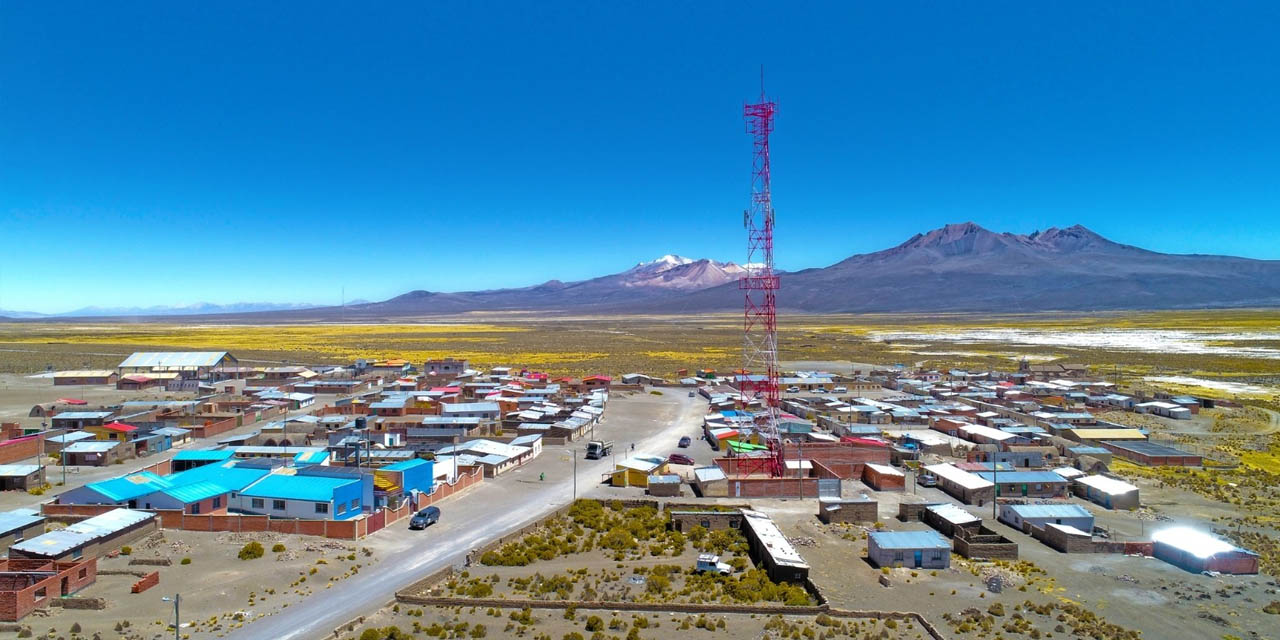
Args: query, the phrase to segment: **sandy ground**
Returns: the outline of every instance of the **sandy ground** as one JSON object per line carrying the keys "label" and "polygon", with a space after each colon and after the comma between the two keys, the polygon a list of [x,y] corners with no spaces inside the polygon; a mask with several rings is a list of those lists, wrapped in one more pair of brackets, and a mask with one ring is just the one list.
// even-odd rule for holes
{"label": "sandy ground", "polygon": [[[159,571],[160,584],[140,594],[129,593],[136,575],[100,575],[94,584],[79,592],[76,596],[105,598],[109,604],[104,610],[68,610],[50,607],[47,615],[35,614],[21,621],[38,631],[52,629],[65,634],[75,622],[89,635],[96,631],[110,638],[117,624],[129,624],[128,632],[147,639],[167,629],[172,633],[173,605],[161,598],[181,592],[182,633],[193,638],[216,637],[249,621],[273,615],[317,591],[342,588],[342,583],[360,571],[375,570],[381,558],[363,543],[268,533],[240,534],[165,530],[133,545],[131,555],[99,559],[98,571]],[[262,558],[241,561],[236,555],[249,541],[260,541],[266,552]],[[133,559],[169,559],[171,566],[130,565]],[[281,553],[272,551],[277,543],[285,548]],[[190,564],[181,564],[183,558],[190,558]]]}
{"label": "sandy ground", "polygon": [[[603,626],[602,637],[622,639],[635,626],[639,638],[647,640],[675,638],[702,639],[754,640],[766,638],[821,637],[828,631],[836,632],[830,637],[847,638],[875,638],[881,640],[916,640],[928,637],[921,629],[909,622],[895,622],[893,630],[874,620],[838,620],[835,627],[820,625],[812,616],[772,616],[737,614],[692,615],[664,613],[635,614],[598,610],[577,609],[568,620],[560,610],[532,610],[527,625],[511,616],[521,617],[520,610],[472,608],[453,609],[400,607],[381,609],[341,637],[356,640],[367,630],[393,626],[407,632],[421,631],[414,637],[430,637],[426,630],[437,626],[467,624],[464,636],[472,638],[471,631],[478,623],[485,626],[485,638],[537,637],[541,634],[559,640],[575,632],[588,639],[594,633],[587,630],[589,618],[598,617]],[[805,635],[806,629],[815,636]]]}

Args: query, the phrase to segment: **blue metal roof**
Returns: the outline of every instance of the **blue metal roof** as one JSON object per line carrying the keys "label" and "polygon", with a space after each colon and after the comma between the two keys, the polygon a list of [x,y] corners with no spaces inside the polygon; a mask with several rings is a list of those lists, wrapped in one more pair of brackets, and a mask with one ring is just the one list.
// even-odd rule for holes
{"label": "blue metal roof", "polygon": [[324,450],[317,451],[303,451],[294,456],[294,462],[297,464],[319,464],[329,460],[329,452]]}
{"label": "blue metal roof", "polygon": [[384,470],[393,471],[402,471],[429,464],[428,461],[418,458],[395,463],[383,467]]}
{"label": "blue metal roof", "polygon": [[229,461],[205,465],[165,477],[172,486],[184,486],[204,482],[210,482],[221,486],[230,491],[237,492],[257,481],[270,472],[265,468],[239,466],[235,461]]}
{"label": "blue metal roof", "polygon": [[189,450],[181,451],[173,457],[173,461],[221,461],[231,458],[234,454],[231,450],[223,449],[203,449],[199,450]]}
{"label": "blue metal roof", "polygon": [[1060,475],[1050,471],[1016,471],[1006,472],[980,471],[975,474],[988,481],[1005,484],[1014,483],[1066,484],[1067,480]]}
{"label": "blue metal roof", "polygon": [[890,532],[873,532],[868,535],[874,541],[876,546],[883,549],[951,549],[951,543],[936,531],[930,530],[926,531]]}
{"label": "blue metal roof", "polygon": [[108,498],[120,502],[137,498],[173,486],[169,480],[151,472],[145,471],[99,482],[90,483],[86,486]]}
{"label": "blue metal roof", "polygon": [[1008,508],[1023,519],[1052,518],[1081,518],[1085,517],[1092,518],[1093,516],[1088,510],[1077,504],[1027,504],[1025,505],[1009,505]]}
{"label": "blue metal roof", "polygon": [[185,503],[193,503],[230,492],[228,488],[212,482],[198,482],[187,485],[163,490],[163,493]]}
{"label": "blue metal roof", "polygon": [[274,474],[265,478],[240,493],[245,496],[267,498],[289,499],[319,502],[332,502],[334,490],[361,481],[357,478],[350,478],[319,476],[301,476]]}

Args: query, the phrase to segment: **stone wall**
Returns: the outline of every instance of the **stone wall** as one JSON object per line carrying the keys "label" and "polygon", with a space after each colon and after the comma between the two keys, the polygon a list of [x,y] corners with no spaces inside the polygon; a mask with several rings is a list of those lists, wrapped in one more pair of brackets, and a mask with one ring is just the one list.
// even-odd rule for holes
{"label": "stone wall", "polygon": [[1005,538],[998,533],[985,527],[974,529],[957,528],[955,531],[954,546],[956,552],[964,557],[972,559],[976,558],[991,559],[1016,560],[1018,556],[1018,547],[1016,543]]}

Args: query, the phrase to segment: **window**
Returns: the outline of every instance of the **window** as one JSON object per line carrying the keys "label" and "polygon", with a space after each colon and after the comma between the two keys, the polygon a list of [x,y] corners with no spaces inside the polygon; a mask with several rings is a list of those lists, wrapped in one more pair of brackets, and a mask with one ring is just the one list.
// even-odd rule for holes
{"label": "window", "polygon": [[78,578],[81,579],[85,579],[87,576],[87,569],[83,568],[81,568],[78,573]]}
{"label": "window", "polygon": [[251,508],[258,509],[263,509],[265,505],[264,499],[256,498],[251,498]]}
{"label": "window", "polygon": [[932,560],[939,561],[943,559],[943,551],[939,549],[935,549],[932,553],[931,558]]}
{"label": "window", "polygon": [[705,519],[700,521],[700,525],[704,528],[710,529],[710,521]]}
{"label": "window", "polygon": [[200,503],[196,503],[192,504],[191,509],[191,513],[194,514],[199,514],[200,512]]}
{"label": "window", "polygon": [[317,502],[315,505],[315,513],[320,514],[327,514],[329,511],[329,503],[321,503]]}
{"label": "window", "polygon": [[212,508],[216,509],[221,507],[222,501],[222,496],[217,496],[213,498],[212,504]]}
{"label": "window", "polygon": [[285,500],[273,500],[273,505],[272,510],[283,511],[286,509],[286,504]]}
{"label": "window", "polygon": [[338,502],[340,503],[336,503],[336,515],[343,515],[346,511],[346,507],[345,503]]}
{"label": "window", "polygon": [[72,552],[72,559],[81,559],[83,555],[83,549],[77,549]]}
{"label": "window", "polygon": [[895,562],[904,562],[904,552],[899,550],[894,552],[893,558]]}
{"label": "window", "polygon": [[45,598],[47,594],[47,591],[45,587],[41,587],[35,591],[34,596],[37,600]]}
{"label": "window", "polygon": [[360,506],[360,500],[358,499],[353,499],[350,503],[350,508],[353,510],[358,509]]}
{"label": "window", "polygon": [[729,527],[735,529],[739,528],[740,524],[738,520],[732,518],[729,522]]}

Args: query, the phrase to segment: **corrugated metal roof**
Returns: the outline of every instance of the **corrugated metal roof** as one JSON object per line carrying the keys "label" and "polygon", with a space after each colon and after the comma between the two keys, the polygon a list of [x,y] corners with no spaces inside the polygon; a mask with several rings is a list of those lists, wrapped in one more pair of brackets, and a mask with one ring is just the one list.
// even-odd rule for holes
{"label": "corrugated metal roof", "polygon": [[384,470],[393,471],[402,471],[411,469],[425,465],[430,464],[428,461],[418,458],[394,463],[383,467]]}
{"label": "corrugated metal roof", "polygon": [[145,367],[157,367],[161,368],[178,367],[214,367],[230,354],[225,351],[218,351],[214,352],[135,352],[118,366],[122,368]]}
{"label": "corrugated metal roof", "polygon": [[62,530],[50,532],[15,544],[11,547],[30,554],[48,556],[57,556],[84,545],[96,539],[109,535],[156,517],[153,513],[123,509],[115,509],[108,512],[71,525]]}
{"label": "corrugated metal roof", "polygon": [[32,464],[6,464],[0,466],[0,476],[5,477],[21,477],[30,475],[39,471],[40,466]]}
{"label": "corrugated metal roof", "polygon": [[925,465],[924,470],[940,478],[947,480],[967,489],[979,489],[994,486],[991,482],[974,474],[961,470],[950,464]]}
{"label": "corrugated metal roof", "polygon": [[198,482],[187,485],[163,490],[163,493],[183,502],[188,503],[198,502],[212,497],[228,493],[230,489],[212,482]]}
{"label": "corrugated metal roof", "polygon": [[1025,504],[1023,505],[1007,505],[1006,507],[1023,519],[1054,518],[1072,518],[1093,517],[1091,512],[1077,504]]}
{"label": "corrugated metal roof", "polygon": [[979,522],[981,519],[958,506],[950,502],[926,507],[926,509],[950,523],[954,525],[975,522]]}
{"label": "corrugated metal roof", "polygon": [[951,549],[951,543],[936,531],[929,530],[927,531],[880,532],[869,533],[869,537],[879,549]]}
{"label": "corrugated metal roof", "polygon": [[985,480],[1005,484],[1017,483],[1022,484],[1038,483],[1043,484],[1064,484],[1067,480],[1060,475],[1051,471],[1012,471],[1008,472],[980,471],[974,474]]}
{"label": "corrugated metal roof", "polygon": [[333,492],[339,488],[354,483],[360,483],[359,479],[351,478],[316,476],[304,476],[272,474],[242,491],[241,495],[253,497],[289,499],[319,502],[330,502],[333,498]]}
{"label": "corrugated metal roof", "polygon": [[84,431],[76,431],[56,436],[51,436],[47,438],[48,441],[62,443],[80,441],[78,440],[90,439],[96,437],[92,434]]}
{"label": "corrugated metal roof", "polygon": [[64,447],[63,451],[70,453],[103,453],[111,450],[118,446],[120,442],[110,441],[82,441],[73,443]]}
{"label": "corrugated metal roof", "polygon": [[172,483],[167,479],[148,471],[141,472],[103,481],[91,483],[85,486],[114,501],[121,502],[129,500],[164,489],[172,487]]}
{"label": "corrugated metal roof", "polygon": [[215,461],[230,459],[235,454],[231,450],[223,449],[203,449],[201,450],[186,450],[178,452],[173,458],[174,461]]}
{"label": "corrugated metal roof", "polygon": [[30,510],[21,509],[3,512],[0,512],[0,535],[7,534],[20,529],[23,529],[44,521],[44,517]]}
{"label": "corrugated metal roof", "polygon": [[52,419],[57,420],[63,420],[104,419],[113,415],[108,411],[73,411],[71,412],[63,412],[55,414]]}
{"label": "corrugated metal roof", "polygon": [[1110,495],[1118,495],[1139,490],[1136,486],[1120,480],[1100,475],[1094,475],[1076,479],[1075,482],[1091,487]]}

